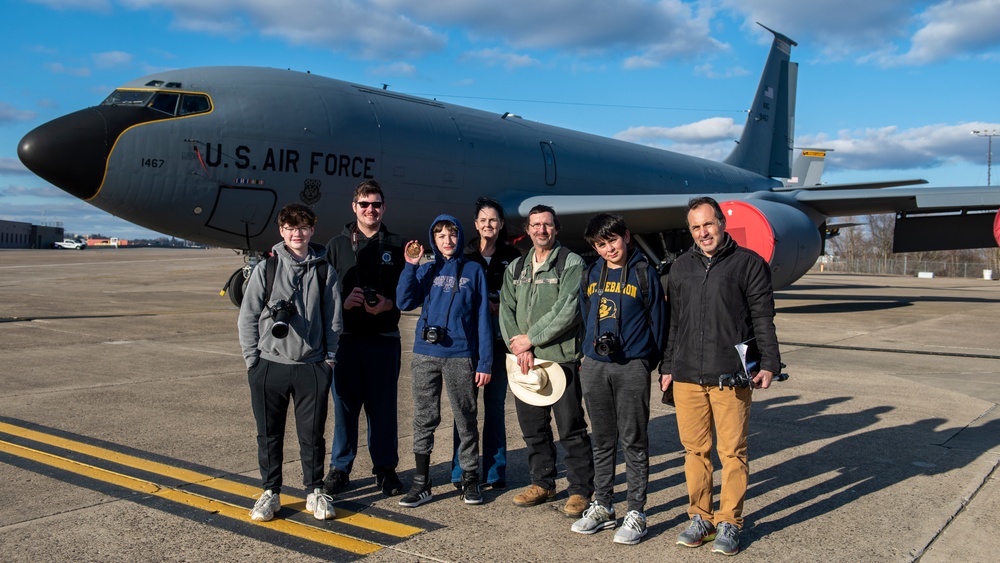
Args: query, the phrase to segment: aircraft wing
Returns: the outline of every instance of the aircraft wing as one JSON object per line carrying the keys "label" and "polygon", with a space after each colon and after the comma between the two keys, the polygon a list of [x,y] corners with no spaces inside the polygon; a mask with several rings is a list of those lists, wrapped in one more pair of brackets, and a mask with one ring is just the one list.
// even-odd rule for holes
{"label": "aircraft wing", "polygon": [[877,189],[823,190],[802,190],[791,193],[795,200],[826,216],[847,216],[877,213],[928,213],[982,210],[996,210],[1000,205],[1000,188],[981,186],[955,187],[910,187]]}

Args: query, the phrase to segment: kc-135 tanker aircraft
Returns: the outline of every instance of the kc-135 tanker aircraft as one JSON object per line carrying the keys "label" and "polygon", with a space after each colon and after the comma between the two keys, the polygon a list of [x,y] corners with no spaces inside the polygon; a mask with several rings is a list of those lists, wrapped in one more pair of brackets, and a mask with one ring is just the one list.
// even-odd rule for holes
{"label": "kc-135 tanker aircraft", "polygon": [[[313,240],[326,241],[343,228],[328,218],[345,216],[354,186],[366,179],[378,179],[386,189],[391,229],[406,236],[426,232],[426,225],[440,213],[469,217],[476,197],[491,196],[503,203],[512,226],[536,203],[554,206],[562,222],[560,241],[582,250],[585,222],[596,212],[613,211],[623,215],[644,252],[663,266],[692,243],[686,231],[686,204],[690,197],[709,194],[724,204],[728,230],[738,242],[759,252],[771,265],[775,287],[786,287],[804,274],[823,251],[825,240],[840,227],[828,218],[896,212],[894,251],[992,247],[1000,238],[1000,189],[985,187],[927,187],[922,180],[841,185],[819,184],[823,150],[806,150],[792,163],[797,64],[789,61],[793,40],[771,29],[774,39],[741,137],[729,157],[717,162],[529,121],[509,113],[497,114],[289,70],[247,67],[205,67],[160,72],[124,84],[99,105],[58,118],[29,132],[19,143],[18,157],[32,172],[69,193],[105,211],[155,231],[196,242],[245,250],[250,265],[276,241],[275,216],[282,205],[297,200],[313,206],[320,218]],[[235,272],[228,285],[233,302],[239,302],[248,267]]]}

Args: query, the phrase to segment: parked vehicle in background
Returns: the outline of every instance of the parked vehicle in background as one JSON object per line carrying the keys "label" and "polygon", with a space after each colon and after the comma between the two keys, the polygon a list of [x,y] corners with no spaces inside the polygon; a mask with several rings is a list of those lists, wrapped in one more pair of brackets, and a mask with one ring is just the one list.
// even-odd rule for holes
{"label": "parked vehicle in background", "polygon": [[86,248],[87,246],[86,242],[76,239],[63,239],[65,240],[54,242],[53,247],[57,249],[75,249],[82,250]]}

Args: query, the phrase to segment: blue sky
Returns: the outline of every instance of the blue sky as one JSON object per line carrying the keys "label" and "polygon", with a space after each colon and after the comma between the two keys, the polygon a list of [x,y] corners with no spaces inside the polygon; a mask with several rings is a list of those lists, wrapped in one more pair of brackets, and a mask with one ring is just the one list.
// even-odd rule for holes
{"label": "blue sky", "polygon": [[[753,22],[760,22],[796,40],[791,59],[800,63],[795,131],[797,146],[832,148],[823,179],[828,183],[925,177],[934,185],[986,185],[987,139],[969,133],[973,130],[1000,131],[1000,0],[929,1],[859,0],[819,3],[796,0],[505,0],[211,0],[5,0],[0,31],[0,219],[33,222],[61,221],[68,232],[136,238],[156,235],[89,206],[27,172],[16,157],[17,142],[27,131],[57,116],[100,103],[118,84],[163,69],[210,65],[251,65],[306,70],[326,76],[498,112],[509,111],[533,120],[715,159],[723,158],[738,137],[772,36]],[[1000,184],[1000,166],[992,181]]]}

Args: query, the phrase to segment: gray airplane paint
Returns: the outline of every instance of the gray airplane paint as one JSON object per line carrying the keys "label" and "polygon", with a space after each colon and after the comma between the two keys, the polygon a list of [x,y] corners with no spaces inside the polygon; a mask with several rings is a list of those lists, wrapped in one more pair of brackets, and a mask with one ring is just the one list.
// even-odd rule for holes
{"label": "gray airplane paint", "polygon": [[[533,205],[543,202],[556,208],[563,226],[560,239],[572,247],[586,248],[581,236],[588,218],[600,211],[622,213],[644,251],[665,262],[691,244],[686,232],[686,202],[694,195],[710,195],[725,203],[731,228],[738,222],[763,235],[744,242],[770,260],[777,288],[791,284],[810,268],[822,251],[827,217],[886,212],[899,212],[901,222],[911,215],[947,211],[995,211],[1000,204],[1000,192],[983,186],[965,188],[879,187],[912,184],[923,180],[837,186],[785,186],[779,178],[790,176],[797,68],[789,59],[793,41],[774,31],[775,35],[740,142],[722,163],[528,121],[509,114],[500,115],[294,71],[249,67],[206,67],[161,72],[124,84],[112,96],[117,103],[96,106],[53,120],[26,134],[17,151],[27,168],[53,184],[103,210],[150,229],[192,241],[259,252],[268,251],[275,237],[274,218],[281,205],[298,200],[313,206],[320,217],[315,238],[326,241],[342,228],[336,218],[350,219],[348,203],[355,185],[370,177],[382,183],[387,195],[387,223],[397,232],[411,237],[424,231],[429,220],[444,212],[460,217],[470,216],[476,197],[489,195],[504,203],[512,232]],[[949,248],[996,245],[984,216],[976,220],[975,236],[956,235]],[[921,246],[935,224],[930,229],[909,229],[909,246]]]}

